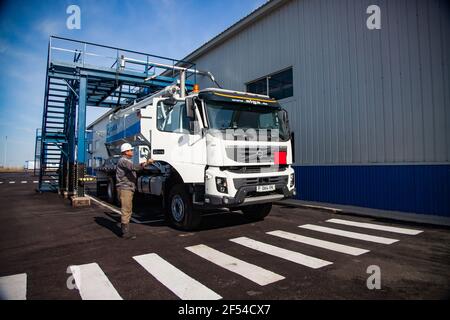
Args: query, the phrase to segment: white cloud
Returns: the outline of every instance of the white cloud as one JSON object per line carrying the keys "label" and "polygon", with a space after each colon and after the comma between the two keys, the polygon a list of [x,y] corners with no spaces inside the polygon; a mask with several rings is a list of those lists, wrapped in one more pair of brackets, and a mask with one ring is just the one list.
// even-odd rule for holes
{"label": "white cloud", "polygon": [[43,36],[47,38],[51,35],[55,35],[60,33],[64,30],[64,26],[61,22],[61,21],[49,19],[45,19],[45,20],[40,21],[35,25],[35,29],[40,32]]}

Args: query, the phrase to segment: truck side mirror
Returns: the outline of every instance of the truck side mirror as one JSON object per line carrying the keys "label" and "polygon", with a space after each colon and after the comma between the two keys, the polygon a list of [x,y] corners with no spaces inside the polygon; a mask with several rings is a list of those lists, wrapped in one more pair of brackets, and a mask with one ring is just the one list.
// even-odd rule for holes
{"label": "truck side mirror", "polygon": [[288,131],[289,129],[289,122],[287,110],[283,109],[279,111],[280,119],[281,117],[282,124],[285,130]]}
{"label": "truck side mirror", "polygon": [[187,98],[186,101],[186,110],[187,116],[189,119],[193,119],[195,118],[194,113],[194,109],[195,107],[193,98]]}

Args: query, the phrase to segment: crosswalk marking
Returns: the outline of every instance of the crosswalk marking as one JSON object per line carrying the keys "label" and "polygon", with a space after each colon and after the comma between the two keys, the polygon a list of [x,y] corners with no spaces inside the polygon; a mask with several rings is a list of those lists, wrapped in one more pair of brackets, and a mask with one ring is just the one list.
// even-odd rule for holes
{"label": "crosswalk marking", "polygon": [[0,184],[3,184],[5,182],[0,181]]}
{"label": "crosswalk marking", "polygon": [[388,226],[375,224],[358,222],[346,220],[338,219],[330,219],[325,221],[327,222],[339,224],[358,227],[384,231],[402,234],[411,235],[416,235],[421,233],[424,231],[419,230],[403,228],[395,227]]}
{"label": "crosswalk marking", "polygon": [[26,181],[21,181],[22,184],[26,184],[28,182]]}
{"label": "crosswalk marking", "polygon": [[15,181],[9,181],[10,184],[15,184]]}
{"label": "crosswalk marking", "polygon": [[274,230],[276,231],[266,232],[271,235],[272,235],[286,239],[318,247],[334,251],[351,255],[356,256],[369,252],[369,250],[359,248],[345,245],[327,241],[317,239],[296,234],[279,230]]}
{"label": "crosswalk marking", "polygon": [[70,270],[72,274],[81,297],[84,300],[122,300],[121,297],[113,286],[97,263],[86,264],[74,266],[70,266]]}
{"label": "crosswalk marking", "polygon": [[147,254],[133,257],[136,261],[165,286],[180,298],[183,300],[217,300],[222,298],[221,296],[175,267],[155,253]]}
{"label": "crosswalk marking", "polygon": [[350,238],[372,242],[384,244],[391,244],[396,242],[400,240],[388,238],[376,236],[342,230],[314,225],[309,224],[305,224],[298,227],[302,228],[315,231],[331,234],[345,237]]}
{"label": "crosswalk marking", "polygon": [[238,238],[230,239],[230,241],[234,242],[252,249],[265,253],[306,266],[311,268],[316,269],[332,264],[332,262],[305,255],[298,252],[293,251],[285,249],[258,241],[245,237],[240,237]]}
{"label": "crosswalk marking", "polygon": [[34,184],[37,184],[39,182],[37,181],[33,181]]}
{"label": "crosswalk marking", "polygon": [[26,300],[27,278],[27,274],[23,273],[9,276],[0,277],[0,300]]}
{"label": "crosswalk marking", "polygon": [[262,286],[285,279],[285,277],[255,265],[246,262],[221,252],[205,245],[201,244],[201,245],[186,247],[186,249],[211,262],[230,271],[238,274]]}

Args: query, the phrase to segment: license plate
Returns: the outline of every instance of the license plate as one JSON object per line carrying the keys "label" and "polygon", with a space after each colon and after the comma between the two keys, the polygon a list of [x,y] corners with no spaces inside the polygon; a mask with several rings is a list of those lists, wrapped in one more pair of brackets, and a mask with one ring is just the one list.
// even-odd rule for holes
{"label": "license plate", "polygon": [[275,185],[264,185],[260,186],[257,186],[256,191],[259,192],[264,192],[271,191],[275,190]]}

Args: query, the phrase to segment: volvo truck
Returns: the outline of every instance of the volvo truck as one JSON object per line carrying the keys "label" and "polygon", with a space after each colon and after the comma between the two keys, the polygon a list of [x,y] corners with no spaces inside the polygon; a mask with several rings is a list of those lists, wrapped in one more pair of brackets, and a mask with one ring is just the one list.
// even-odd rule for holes
{"label": "volvo truck", "polygon": [[111,203],[118,203],[115,181],[115,167],[120,155],[120,145],[128,141],[134,148],[133,163],[138,164],[150,158],[156,161],[138,172],[136,192],[156,196],[161,200],[167,219],[174,227],[185,230],[193,230],[199,226],[204,209],[215,208],[227,208],[240,211],[251,220],[262,220],[270,213],[273,202],[292,197],[296,193],[294,171],[292,167],[293,158],[292,135],[289,128],[288,114],[277,101],[264,95],[213,88],[199,89],[195,86],[193,92],[186,92],[182,80],[180,84],[170,86],[158,93],[137,101],[109,115],[105,145],[110,157],[96,170],[98,194],[104,194]]}

